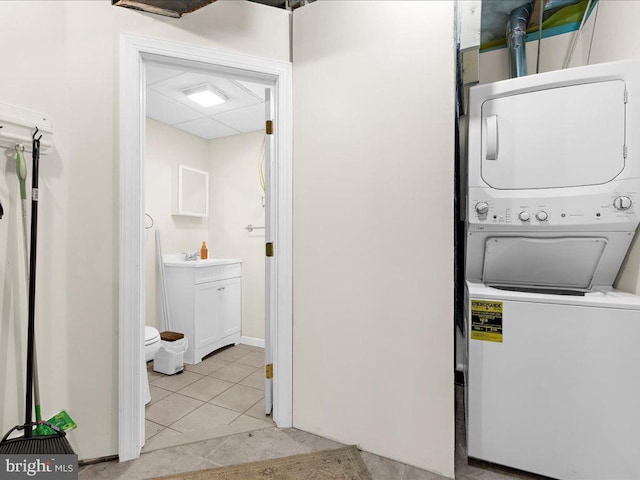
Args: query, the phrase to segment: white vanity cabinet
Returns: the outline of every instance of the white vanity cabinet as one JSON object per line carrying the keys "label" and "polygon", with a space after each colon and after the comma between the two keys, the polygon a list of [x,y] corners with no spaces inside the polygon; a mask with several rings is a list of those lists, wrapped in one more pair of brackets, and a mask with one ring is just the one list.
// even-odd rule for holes
{"label": "white vanity cabinet", "polygon": [[215,259],[191,261],[177,260],[173,254],[164,258],[166,289],[172,330],[183,333],[188,341],[188,347],[184,359],[186,363],[197,364],[208,354],[224,346],[239,343],[241,334],[241,261],[237,259]]}

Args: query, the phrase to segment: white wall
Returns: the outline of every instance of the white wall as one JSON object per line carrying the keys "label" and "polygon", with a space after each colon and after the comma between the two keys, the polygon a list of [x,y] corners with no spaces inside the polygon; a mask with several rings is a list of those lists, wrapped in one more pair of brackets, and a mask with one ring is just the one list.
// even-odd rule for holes
{"label": "white wall", "polygon": [[265,213],[262,204],[263,191],[259,181],[258,167],[264,136],[263,130],[209,141],[210,169],[209,255],[213,257],[242,258],[242,336],[264,339],[265,291],[265,258],[264,253],[265,231],[260,229],[250,233],[245,228],[248,224],[265,227]]}
{"label": "white wall", "polygon": [[362,449],[452,477],[454,470],[453,292],[454,78],[454,2],[318,1],[293,12],[294,92],[294,427],[349,443],[357,443]]}
{"label": "white wall", "polygon": [[[55,374],[55,381],[67,385],[70,381],[67,369],[69,343],[67,337],[67,298],[72,293],[55,285],[69,282],[69,276],[85,276],[81,267],[70,271],[71,264],[102,253],[100,237],[95,245],[87,245],[83,252],[71,252],[66,244],[69,234],[67,226],[71,219],[69,180],[64,174],[66,170],[61,153],[69,150],[68,134],[56,139],[55,151],[41,158],[40,173],[39,237],[37,325],[39,339],[54,338],[54,343],[38,342],[42,376],[42,400],[45,415],[52,413],[52,409],[68,408],[66,392],[46,380]],[[0,224],[0,436],[15,425],[24,422],[24,413],[27,300],[22,233],[20,197],[15,167],[15,152],[0,148],[0,196],[5,212]],[[65,44],[65,31],[59,27],[65,23],[65,11],[52,3],[28,4],[21,2],[3,2],[0,6],[0,26],[6,39],[13,38],[16,44],[3,58],[16,65],[0,77],[0,102],[26,106],[50,114],[61,113],[63,99],[66,94],[60,79],[52,78],[48,83],[42,72],[58,71],[58,56]],[[38,18],[46,18],[50,21],[41,24],[36,34],[26,35],[22,19],[39,6]],[[56,130],[64,128],[68,116],[66,112],[53,118]],[[101,214],[96,212],[88,217],[100,229]],[[27,156],[29,186],[31,177],[31,155]],[[84,201],[89,202],[94,198],[87,187]],[[27,61],[25,55],[34,55],[37,61]],[[96,283],[100,283],[99,277],[94,275]],[[72,253],[79,253],[72,261]]]}
{"label": "white wall", "polygon": [[[146,324],[161,329],[161,323],[158,299],[160,284],[156,244],[156,231],[160,230],[163,254],[187,252],[192,253],[200,251],[201,241],[208,241],[209,225],[209,218],[180,216],[172,215],[175,210],[173,194],[177,187],[178,164],[181,164],[204,171],[209,171],[209,148],[208,141],[157,121],[147,118],[146,123],[145,192],[145,210],[153,219],[153,227],[145,230],[146,317]],[[151,223],[147,217],[147,226]]]}
{"label": "white wall", "polygon": [[[0,28],[5,39],[11,39],[11,47],[3,50],[4,71],[0,79],[0,100],[49,114],[54,124],[55,152],[42,160],[37,304],[43,405],[45,416],[66,408],[79,425],[69,436],[81,459],[110,455],[117,453],[118,395],[118,358],[117,335],[118,313],[118,73],[120,32],[127,32],[287,61],[289,57],[289,14],[285,11],[250,2],[220,1],[177,20],[110,6],[108,1],[30,1],[26,2],[0,2]],[[0,196],[10,212],[0,222],[0,305],[0,403],[1,407],[0,432],[22,421],[22,375],[24,350],[13,348],[17,342],[16,324],[24,319],[24,304],[20,300],[22,253],[18,245],[16,186],[12,180],[14,160],[1,156],[0,167],[7,175],[0,179]]]}
{"label": "white wall", "polygon": [[[624,1],[608,0],[599,2],[599,11],[596,24],[589,62],[591,64],[633,59],[640,60],[640,32],[636,24],[640,18],[640,1]],[[616,286],[621,289],[633,293],[640,294],[640,234],[636,233],[633,243],[618,277]],[[634,161],[640,161],[637,156]]]}

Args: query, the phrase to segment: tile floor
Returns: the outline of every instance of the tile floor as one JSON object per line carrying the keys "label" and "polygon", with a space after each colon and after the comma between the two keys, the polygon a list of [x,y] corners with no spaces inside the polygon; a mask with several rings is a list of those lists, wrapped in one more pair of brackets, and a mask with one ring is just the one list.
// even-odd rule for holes
{"label": "tile floor", "polygon": [[246,345],[237,345],[220,350],[205,358],[201,363],[194,365],[185,364],[185,369],[182,374],[168,375],[154,372],[151,363],[147,367],[152,401],[146,408],[146,439],[145,452],[211,438],[272,427],[274,423],[264,412],[264,349]]}
{"label": "tile floor", "polygon": [[[244,417],[261,422],[260,428],[193,442],[177,446],[168,446],[149,449],[149,440],[140,458],[133,461],[120,463],[113,461],[84,466],[80,468],[79,480],[139,480],[174,474],[318,451],[344,446],[337,442],[295,429],[277,429],[257,406],[263,401],[262,397],[242,412],[255,396],[234,393],[232,385],[238,385],[258,390],[260,386],[253,376],[257,367],[247,364],[262,353],[258,349],[233,347],[211,357],[198,365],[189,367],[187,379],[169,383],[163,377],[155,376],[151,383],[157,396],[152,400],[156,406],[163,400],[177,394],[188,400],[177,399],[165,404],[167,409],[176,404],[188,405],[187,412],[178,420],[173,413],[170,419],[162,417],[164,407],[154,409],[148,422],[153,422],[159,430],[149,438],[157,438],[165,432],[173,432],[172,436],[182,435],[182,441],[197,438],[187,432],[200,432],[198,420],[212,419],[223,423],[217,430],[229,428]],[[541,480],[547,478],[490,465],[468,464],[465,447],[463,388],[456,386],[456,444],[455,475],[458,480]],[[444,480],[445,477],[363,451],[362,456],[374,480]],[[226,389],[220,391],[217,381],[208,381],[207,378],[227,382]],[[215,372],[233,364],[237,365],[215,376]],[[249,370],[241,369],[242,365],[255,369],[241,378]],[[225,426],[223,422],[232,417],[231,422]],[[250,352],[254,355],[241,362]],[[232,412],[219,412],[218,407]],[[202,408],[200,413],[189,416]]]}

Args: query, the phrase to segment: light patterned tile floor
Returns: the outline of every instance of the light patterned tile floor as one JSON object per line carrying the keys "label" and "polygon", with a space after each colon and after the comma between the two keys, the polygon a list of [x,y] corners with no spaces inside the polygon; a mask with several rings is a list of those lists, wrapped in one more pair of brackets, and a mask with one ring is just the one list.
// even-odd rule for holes
{"label": "light patterned tile floor", "polygon": [[[203,404],[167,427],[147,421],[147,433],[157,432],[150,438],[167,439],[183,438],[183,444],[145,453],[137,460],[120,463],[113,461],[84,466],[80,468],[79,479],[84,480],[108,479],[113,480],[140,480],[181,473],[318,451],[342,447],[340,443],[296,429],[280,429],[268,425],[264,428],[263,397],[243,413],[184,396],[192,400]],[[466,457],[464,431],[464,414],[463,389],[456,386],[456,478],[463,480],[542,480],[546,478],[489,465],[469,464]],[[362,452],[363,459],[374,480],[445,480],[445,477],[366,452]],[[217,422],[221,417],[235,417],[234,422],[247,431],[214,438],[193,440],[195,436],[183,433],[175,429],[183,424],[192,424],[196,426],[204,422]],[[180,396],[180,390],[176,393],[169,392],[160,400],[157,391],[154,401],[159,403],[173,395]],[[239,359],[236,352],[232,352],[225,357]],[[207,371],[209,367],[203,366],[201,371]]]}
{"label": "light patterned tile floor", "polygon": [[272,427],[271,417],[264,414],[264,381],[263,368],[259,365],[264,363],[264,349],[245,345],[239,345],[219,350],[195,365],[186,364],[184,372],[174,375],[164,375],[153,371],[152,362],[148,366],[152,402],[146,407],[146,451],[167,445],[173,446],[227,434]]}

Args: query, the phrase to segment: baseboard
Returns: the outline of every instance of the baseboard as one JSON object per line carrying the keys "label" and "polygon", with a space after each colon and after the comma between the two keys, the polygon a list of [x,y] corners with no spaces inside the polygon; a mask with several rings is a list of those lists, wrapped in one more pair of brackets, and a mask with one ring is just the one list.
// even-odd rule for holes
{"label": "baseboard", "polygon": [[241,336],[240,341],[241,345],[242,344],[264,348],[265,346],[265,341],[266,340],[255,337]]}
{"label": "baseboard", "polygon": [[118,460],[118,455],[109,455],[111,456],[107,456],[81,460],[78,461],[78,467],[91,465],[106,462],[117,460]]}

